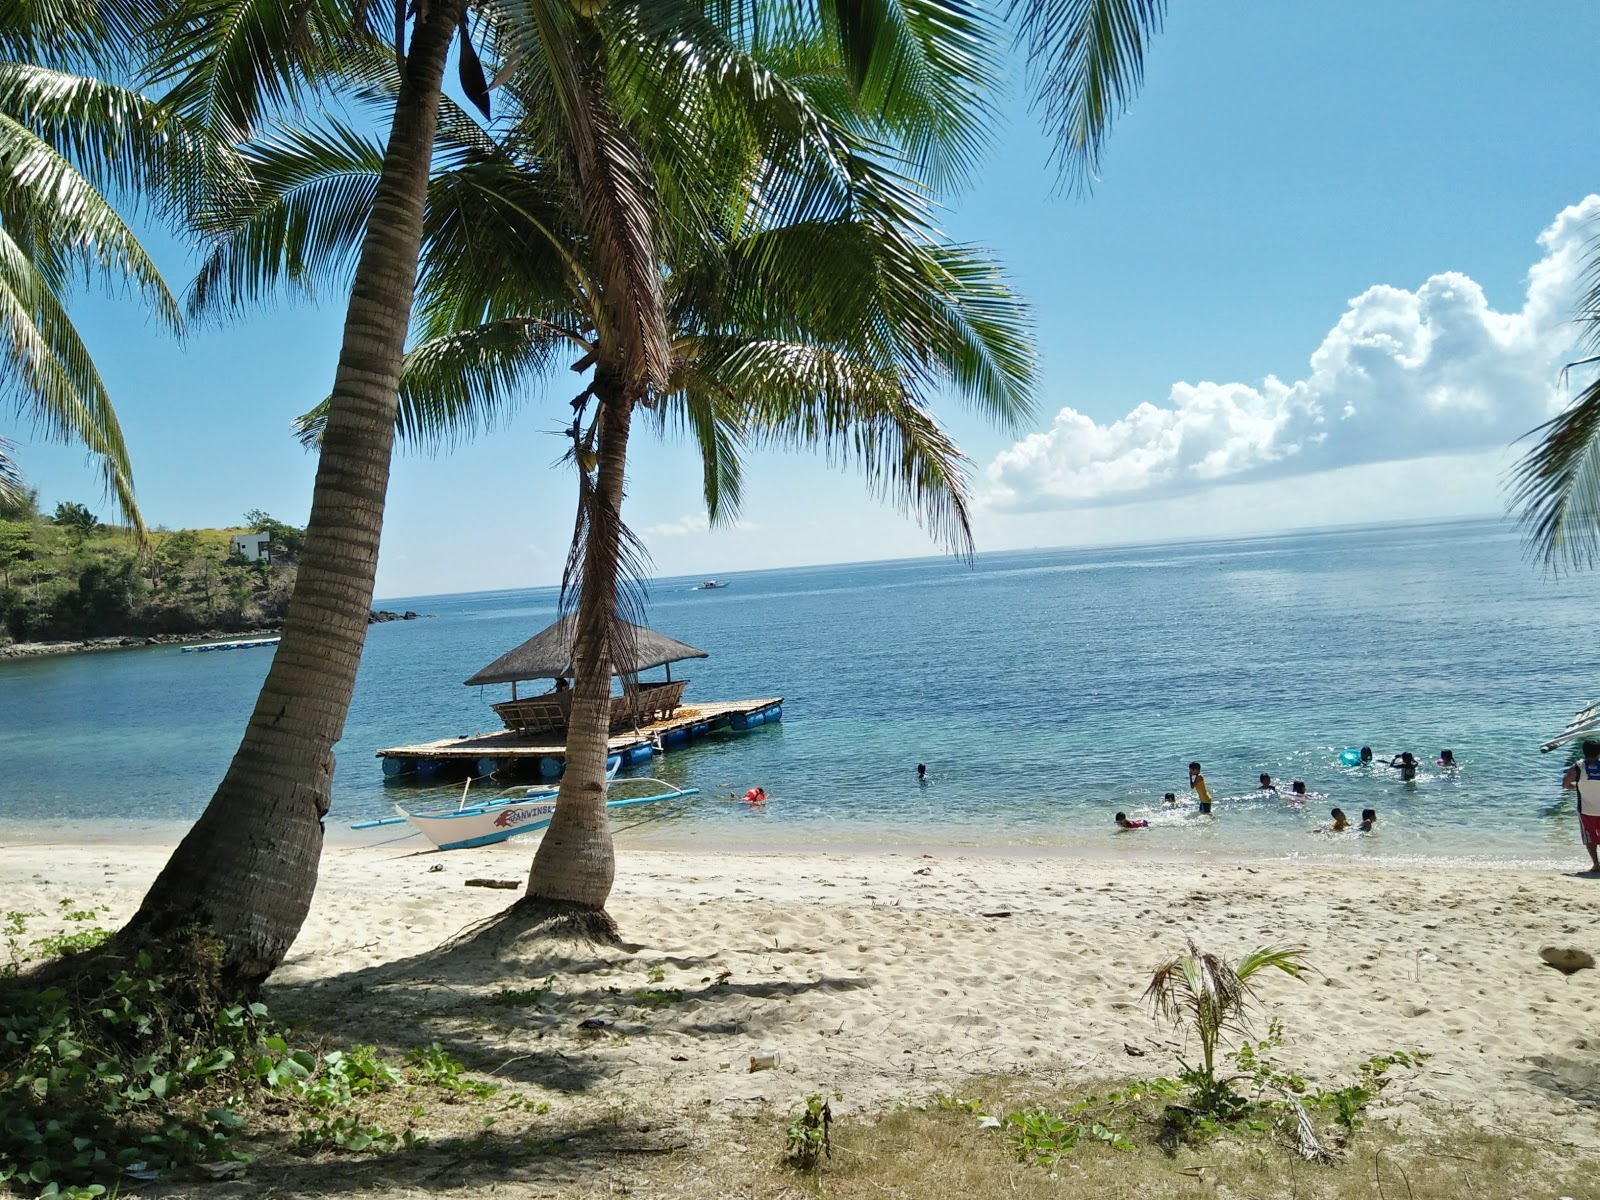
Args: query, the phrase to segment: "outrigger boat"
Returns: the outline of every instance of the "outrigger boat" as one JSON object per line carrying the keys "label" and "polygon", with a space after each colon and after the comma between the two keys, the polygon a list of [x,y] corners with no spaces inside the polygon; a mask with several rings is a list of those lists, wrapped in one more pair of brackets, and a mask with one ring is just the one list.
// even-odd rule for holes
{"label": "outrigger boat", "polygon": [[[467,782],[457,808],[415,812],[396,804],[399,816],[353,823],[351,829],[360,830],[409,823],[442,851],[487,846],[548,827],[554,815],[558,790],[554,787],[533,787],[479,801],[468,802],[471,780]],[[699,788],[679,788],[655,778],[635,777],[621,782],[658,784],[667,790],[648,795],[607,800],[607,810],[650,804],[698,795]],[[618,766],[613,765],[608,772],[608,782],[614,777]]]}
{"label": "outrigger boat", "polygon": [[1562,746],[1600,733],[1600,702],[1594,702],[1582,709],[1575,715],[1562,732],[1539,747],[1542,753],[1550,752]]}
{"label": "outrigger boat", "polygon": [[704,581],[690,590],[716,590],[726,588],[730,586],[729,582],[712,579]]}

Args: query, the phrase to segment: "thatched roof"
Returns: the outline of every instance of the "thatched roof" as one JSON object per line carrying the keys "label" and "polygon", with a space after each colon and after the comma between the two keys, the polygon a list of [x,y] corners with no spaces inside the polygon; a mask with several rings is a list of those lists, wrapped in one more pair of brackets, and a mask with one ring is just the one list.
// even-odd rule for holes
{"label": "thatched roof", "polygon": [[[490,684],[535,679],[573,676],[572,647],[575,619],[568,615],[492,662],[465,681],[467,685]],[[630,624],[636,656],[631,664],[616,664],[613,675],[634,675],[657,666],[686,659],[710,657],[707,653],[648,628]]]}

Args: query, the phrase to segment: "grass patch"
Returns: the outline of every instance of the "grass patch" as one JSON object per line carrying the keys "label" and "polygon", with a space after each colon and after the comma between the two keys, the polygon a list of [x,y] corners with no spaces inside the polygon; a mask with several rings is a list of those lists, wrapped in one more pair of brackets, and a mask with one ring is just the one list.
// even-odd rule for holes
{"label": "grass patch", "polygon": [[[1510,1200],[1514,1197],[1589,1195],[1600,1160],[1529,1139],[1478,1130],[1463,1119],[1454,1123],[1456,1131],[1444,1136],[1379,1127],[1367,1132],[1337,1165],[1303,1162],[1269,1131],[1247,1128],[1228,1130],[1199,1145],[1159,1143],[1160,1106],[1137,1099],[1127,1106],[1137,1136],[1072,1135],[1065,1127],[1078,1123],[1062,1116],[1104,1103],[1107,1096],[1137,1094],[1149,1084],[1057,1091],[1036,1090],[1015,1079],[977,1084],[963,1093],[882,1114],[832,1117],[829,1156],[811,1154],[809,1170],[795,1168],[793,1124],[776,1132],[773,1152],[757,1165],[708,1184],[735,1194],[776,1195],[804,1191],[844,1200],[892,1196],[934,1200],[992,1197],[1117,1200],[1206,1195],[1313,1200],[1396,1200],[1402,1198]],[[981,1128],[985,1113],[1015,1114],[1019,1120]]]}

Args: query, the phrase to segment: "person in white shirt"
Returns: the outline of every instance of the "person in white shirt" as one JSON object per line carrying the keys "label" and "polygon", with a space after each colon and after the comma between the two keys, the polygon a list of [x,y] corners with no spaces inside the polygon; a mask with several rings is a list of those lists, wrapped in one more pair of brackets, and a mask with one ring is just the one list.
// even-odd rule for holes
{"label": "person in white shirt", "polygon": [[1600,740],[1589,739],[1582,742],[1583,759],[1569,768],[1562,781],[1563,788],[1577,793],[1580,828],[1583,842],[1591,860],[1590,873],[1600,873],[1600,817]]}

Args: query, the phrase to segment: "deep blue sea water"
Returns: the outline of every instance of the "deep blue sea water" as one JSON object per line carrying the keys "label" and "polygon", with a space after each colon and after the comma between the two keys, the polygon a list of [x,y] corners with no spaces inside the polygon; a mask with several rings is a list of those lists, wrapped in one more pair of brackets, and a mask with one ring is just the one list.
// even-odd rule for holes
{"label": "deep blue sea water", "polygon": [[[1600,689],[1593,621],[1600,577],[1548,580],[1523,561],[1514,531],[1482,521],[1136,548],[983,554],[970,567],[946,558],[733,575],[727,590],[691,592],[689,580],[660,580],[651,587],[650,624],[712,653],[685,666],[692,700],[784,696],[783,724],[700,743],[655,761],[650,773],[703,788],[706,797],[639,830],[658,839],[786,848],[872,844],[1066,847],[1106,853],[1427,856],[1579,861],[1575,820],[1555,784],[1566,761],[1536,748]],[[272,650],[189,655],[164,647],[0,663],[0,829],[49,821],[187,821],[198,815],[233,751]],[[496,727],[489,705],[510,690],[466,688],[459,681],[554,619],[554,590],[383,599],[430,615],[428,620],[372,626],[339,761],[331,825],[387,814],[391,799],[419,799],[418,788],[384,783],[374,749]],[[1463,765],[1451,775],[1429,766],[1413,785],[1384,768],[1343,769],[1336,752],[1366,743],[1382,754],[1409,748],[1428,764],[1448,745]],[[1332,839],[1311,833],[1332,806],[1380,811],[1379,836]],[[1262,770],[1284,785],[1302,778],[1319,797],[1301,808],[1251,792]],[[1201,759],[1217,804],[1214,818],[1199,817],[1185,789],[1188,760]],[[1153,821],[1148,832],[1114,835],[1110,822],[1117,808]],[[725,796],[761,784],[772,798],[757,814]],[[931,783],[916,784],[916,762],[928,764]],[[1168,790],[1185,799],[1174,811],[1161,801]]]}

